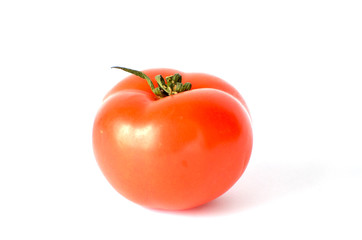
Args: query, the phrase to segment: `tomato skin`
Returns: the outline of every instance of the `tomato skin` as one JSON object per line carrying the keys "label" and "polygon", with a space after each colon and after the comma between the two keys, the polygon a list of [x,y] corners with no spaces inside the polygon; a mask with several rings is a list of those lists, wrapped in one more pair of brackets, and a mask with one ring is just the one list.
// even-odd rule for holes
{"label": "tomato skin", "polygon": [[209,75],[196,73],[183,73],[169,69],[155,69],[142,71],[152,79],[158,74],[166,76],[171,75],[177,72],[181,74],[184,82],[191,82],[192,90],[159,99],[152,93],[145,80],[133,75],[126,78],[119,83],[107,94],[94,122],[93,133],[93,146],[96,159],[103,173],[112,186],[120,193],[130,200],[146,207],[170,210],[180,210],[195,207],[211,201],[226,192],[240,177],[245,170],[251,154],[252,146],[252,132],[249,114],[245,102],[237,91],[223,80]]}

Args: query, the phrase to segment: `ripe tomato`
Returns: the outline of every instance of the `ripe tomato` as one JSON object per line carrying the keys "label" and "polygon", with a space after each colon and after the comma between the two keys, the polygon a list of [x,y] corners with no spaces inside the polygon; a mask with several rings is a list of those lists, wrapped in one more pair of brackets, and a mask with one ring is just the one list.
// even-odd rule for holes
{"label": "ripe tomato", "polygon": [[[240,178],[248,163],[252,148],[252,129],[248,110],[244,100],[235,88],[219,78],[210,75],[198,73],[184,73],[170,69],[153,69],[140,72],[123,68],[123,70],[134,73],[117,84],[106,96],[96,116],[93,129],[93,146],[96,159],[103,173],[112,186],[122,195],[132,201],[149,208],[172,210],[180,210],[199,206],[216,198],[224,193]],[[167,94],[167,84],[176,76],[180,78],[176,73],[180,74],[185,85],[175,84],[170,87],[171,94]],[[149,86],[146,82],[156,85],[157,78],[158,89]],[[192,86],[191,90],[182,88],[187,84]],[[172,77],[165,80],[157,74]],[[179,93],[171,91],[178,88]]]}

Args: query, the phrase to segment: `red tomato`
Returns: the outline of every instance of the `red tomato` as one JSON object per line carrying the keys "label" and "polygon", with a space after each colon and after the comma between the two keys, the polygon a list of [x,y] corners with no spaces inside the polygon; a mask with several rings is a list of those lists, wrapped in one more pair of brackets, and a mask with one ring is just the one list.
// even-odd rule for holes
{"label": "red tomato", "polygon": [[155,95],[145,79],[132,74],[120,82],[106,95],[103,103],[95,118],[93,133],[93,146],[96,159],[103,173],[112,186],[122,195],[132,201],[149,208],[172,210],[180,210],[195,207],[211,201],[226,192],[242,175],[248,163],[252,148],[252,132],[249,114],[244,100],[235,88],[219,78],[210,75],[199,73],[184,73],[170,69],[153,69],[144,71],[156,87],[155,75],[169,76],[178,73],[182,76],[182,81],[191,83],[192,89],[160,98]]}

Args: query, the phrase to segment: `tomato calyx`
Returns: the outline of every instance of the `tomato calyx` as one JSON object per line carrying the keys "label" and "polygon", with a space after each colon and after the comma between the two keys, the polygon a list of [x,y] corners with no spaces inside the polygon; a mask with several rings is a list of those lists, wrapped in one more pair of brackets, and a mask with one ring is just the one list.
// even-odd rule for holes
{"label": "tomato calyx", "polygon": [[120,69],[124,71],[128,72],[142,78],[146,80],[151,89],[154,94],[160,98],[161,98],[177,94],[186,91],[190,90],[192,86],[191,83],[187,82],[183,84],[182,83],[182,77],[181,75],[177,73],[173,75],[165,77],[165,80],[162,75],[158,75],[154,77],[158,85],[156,88],[153,83],[149,77],[147,75],[140,71],[127,68],[123,67],[115,66],[116,67],[111,67],[113,68]]}

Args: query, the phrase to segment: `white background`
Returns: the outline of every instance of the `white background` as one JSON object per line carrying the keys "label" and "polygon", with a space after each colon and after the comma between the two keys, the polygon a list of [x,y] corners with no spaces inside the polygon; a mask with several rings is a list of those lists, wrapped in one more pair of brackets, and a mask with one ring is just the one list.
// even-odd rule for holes
{"label": "white background", "polygon": [[[1,1],[0,9],[0,239],[140,239],[331,239],[362,239],[361,227],[362,133],[362,14],[361,0],[250,1],[159,1],[46,1],[34,0],[30,1]],[[93,155],[91,138],[93,119],[104,95],[109,89],[128,74],[109,67],[119,65],[141,70],[159,67],[168,67],[187,72],[204,72],[221,77],[236,87],[246,100],[252,113],[255,142],[252,156],[246,172],[233,188],[217,200],[198,208],[181,212],[166,212],[147,209],[127,201],[111,187],[100,172]]]}

